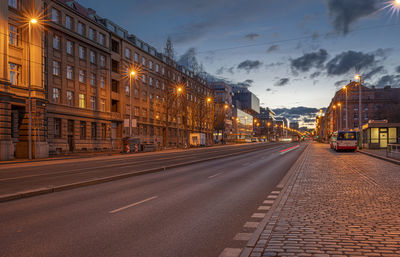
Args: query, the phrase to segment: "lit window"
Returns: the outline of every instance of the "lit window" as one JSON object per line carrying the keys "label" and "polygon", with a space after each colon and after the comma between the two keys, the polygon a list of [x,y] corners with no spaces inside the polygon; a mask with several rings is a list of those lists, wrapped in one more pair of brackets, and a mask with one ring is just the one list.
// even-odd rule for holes
{"label": "lit window", "polygon": [[16,26],[9,24],[9,44],[14,45],[18,45],[18,30]]}
{"label": "lit window", "polygon": [[60,19],[60,12],[57,10],[53,8],[52,10],[51,17],[52,21],[56,23],[59,23]]}
{"label": "lit window", "polygon": [[85,83],[85,71],[81,70],[79,70],[79,82],[84,83]]}
{"label": "lit window", "polygon": [[79,22],[78,23],[78,32],[80,35],[84,35],[85,31],[85,25],[83,23]]}
{"label": "lit window", "polygon": [[57,61],[53,61],[53,75],[58,76],[59,76],[60,72],[60,63]]}
{"label": "lit window", "polygon": [[59,103],[59,91],[61,91],[57,88],[53,88],[53,100],[55,103]]}
{"label": "lit window", "polygon": [[84,94],[79,94],[79,108],[86,108],[86,99]]}
{"label": "lit window", "polygon": [[67,66],[67,75],[66,73],[67,79],[71,79],[72,81],[73,77],[73,67],[68,65]]}
{"label": "lit window", "polygon": [[70,16],[66,15],[65,18],[65,27],[68,29],[72,29],[72,18]]}
{"label": "lit window", "polygon": [[73,55],[73,43],[71,41],[67,41],[66,44],[66,50],[67,54],[72,55]]}
{"label": "lit window", "polygon": [[58,35],[54,35],[53,38],[53,48],[56,49],[60,49],[60,37]]}
{"label": "lit window", "polygon": [[9,71],[10,81],[12,85],[16,85],[20,84],[20,80],[21,66],[13,63],[9,63]]}

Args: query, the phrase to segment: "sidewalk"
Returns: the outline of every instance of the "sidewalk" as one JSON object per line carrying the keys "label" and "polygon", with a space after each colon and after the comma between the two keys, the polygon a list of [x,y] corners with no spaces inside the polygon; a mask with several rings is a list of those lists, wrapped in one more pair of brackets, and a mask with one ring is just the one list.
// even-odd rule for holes
{"label": "sidewalk", "polygon": [[251,239],[242,253],[247,252],[251,256],[389,256],[400,256],[400,170],[398,165],[357,153],[338,153],[331,151],[328,145],[313,143],[303,154],[292,171],[291,176],[264,220],[265,225],[254,245]]}
{"label": "sidewalk", "polygon": [[374,157],[380,159],[384,160],[400,165],[400,161],[399,159],[395,159],[393,158],[387,157],[386,149],[361,149],[363,150],[358,150],[358,152]]}

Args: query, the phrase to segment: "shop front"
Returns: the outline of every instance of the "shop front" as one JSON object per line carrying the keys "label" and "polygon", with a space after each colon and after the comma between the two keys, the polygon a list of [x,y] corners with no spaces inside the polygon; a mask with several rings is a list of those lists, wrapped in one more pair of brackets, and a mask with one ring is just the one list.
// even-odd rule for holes
{"label": "shop front", "polygon": [[363,126],[363,147],[370,149],[378,149],[387,148],[388,144],[395,144],[400,142],[399,136],[400,128],[400,123],[389,123],[386,121],[381,121],[377,122],[371,121]]}

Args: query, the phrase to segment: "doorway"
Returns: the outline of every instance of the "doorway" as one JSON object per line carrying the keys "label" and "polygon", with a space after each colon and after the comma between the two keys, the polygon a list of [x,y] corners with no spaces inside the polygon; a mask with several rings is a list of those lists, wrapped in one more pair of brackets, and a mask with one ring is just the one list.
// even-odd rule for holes
{"label": "doorway", "polygon": [[380,131],[380,148],[387,148],[388,141],[387,138],[388,140],[388,135],[387,130],[385,131]]}

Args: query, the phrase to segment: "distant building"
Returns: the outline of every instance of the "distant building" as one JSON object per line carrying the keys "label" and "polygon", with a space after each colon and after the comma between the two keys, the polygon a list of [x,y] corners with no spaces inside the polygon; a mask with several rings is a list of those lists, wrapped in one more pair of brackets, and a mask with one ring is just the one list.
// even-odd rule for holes
{"label": "distant building", "polygon": [[209,84],[210,88],[214,90],[214,98],[215,106],[214,117],[215,115],[214,122],[214,140],[220,141],[221,140],[226,140],[228,135],[232,134],[233,126],[232,115],[233,111],[232,98],[233,94],[231,86],[224,82],[213,82]]}
{"label": "distant building", "polygon": [[231,89],[233,89],[233,94],[234,94],[232,99],[235,106],[236,107],[243,110],[252,115],[255,115],[260,113],[260,102],[257,96],[247,89],[247,88],[235,86]]}
{"label": "distant building", "polygon": [[273,136],[275,118],[275,114],[272,110],[267,107],[260,107],[260,113],[257,115],[255,115],[257,122],[254,127],[255,135],[258,137],[264,138],[270,140]]}
{"label": "distant building", "polygon": [[292,129],[299,130],[299,123],[297,122],[290,122],[290,123],[289,127]]}

